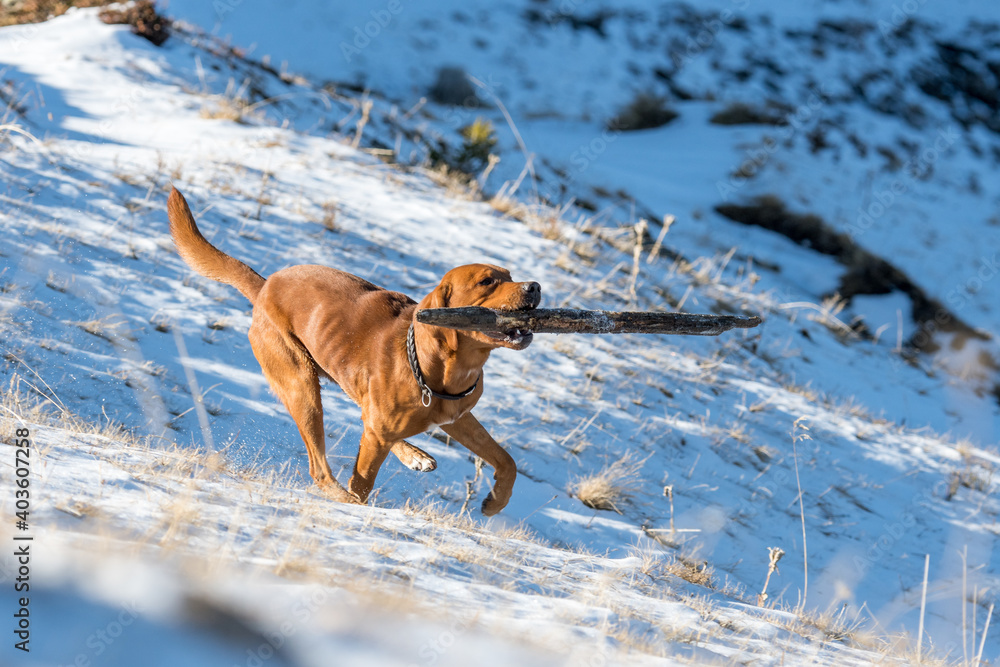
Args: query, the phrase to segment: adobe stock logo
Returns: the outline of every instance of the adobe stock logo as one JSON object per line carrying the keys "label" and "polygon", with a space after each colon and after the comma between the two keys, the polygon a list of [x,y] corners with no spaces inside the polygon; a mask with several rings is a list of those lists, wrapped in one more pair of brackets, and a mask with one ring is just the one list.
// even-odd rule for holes
{"label": "adobe stock logo", "polygon": [[355,26],[353,43],[342,41],[339,45],[346,62],[350,63],[353,57],[359,54],[392,23],[394,17],[401,13],[403,9],[401,0],[390,0],[385,8],[380,10],[371,10],[370,14],[373,20],[367,22],[363,26]]}

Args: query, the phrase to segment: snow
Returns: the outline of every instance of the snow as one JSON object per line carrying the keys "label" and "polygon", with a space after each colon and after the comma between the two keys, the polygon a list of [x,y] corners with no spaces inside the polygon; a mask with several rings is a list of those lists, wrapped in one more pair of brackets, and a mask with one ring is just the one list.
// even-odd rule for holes
{"label": "snow", "polygon": [[[809,613],[825,613],[883,636],[917,632],[924,553],[931,557],[925,637],[940,655],[963,656],[962,597],[978,590],[978,631],[998,587],[995,375],[980,354],[996,354],[994,341],[955,350],[944,334],[940,353],[905,360],[896,347],[915,331],[908,299],[898,293],[857,297],[839,314],[823,303],[844,270],[837,261],[764,230],[731,223],[712,212],[729,177],[775,128],[713,125],[707,120],[731,99],[758,99],[769,85],[756,74],[741,85],[721,66],[768,47],[788,71],[768,94],[802,105],[803,80],[835,72],[830,95],[880,53],[878,30],[835,57],[803,56],[789,28],[814,28],[818,15],[869,18],[891,14],[892,3],[713,3],[745,14],[749,28],[724,32],[674,78],[683,88],[716,92],[715,100],[674,101],[681,117],[659,129],[608,135],[602,123],[652,77],[627,67],[684,35],[685,6],[629,2],[606,21],[608,36],[523,19],[529,3],[408,5],[348,64],[338,45],[385,6],[302,2],[280,8],[173,0],[168,12],[188,23],[160,49],[83,9],[38,25],[0,29],[0,79],[25,112],[5,119],[38,139],[0,132],[0,298],[4,383],[44,396],[90,423],[126,425],[149,442],[93,435],[28,416],[38,456],[32,463],[36,631],[30,657],[3,646],[3,664],[71,664],[79,654],[96,664],[246,664],[274,632],[288,637],[266,664],[683,664],[855,664],[908,659],[903,646],[884,654],[797,623],[805,576],[796,464],[805,508]],[[290,419],[268,390],[247,343],[248,306],[236,291],[193,275],[171,248],[163,206],[171,182],[185,192],[207,238],[265,275],[300,262],[333,266],[419,298],[453,265],[488,260],[543,285],[543,305],[615,310],[663,308],[670,299],[688,311],[762,314],[764,325],[714,338],[537,336],[530,349],[493,354],[476,414],[516,459],[520,473],[511,504],[497,518],[459,517],[474,459],[438,433],[413,439],[439,461],[436,472],[421,475],[388,461],[370,507],[344,507],[312,494],[302,444]],[[996,285],[988,273],[996,238],[996,187],[989,150],[998,141],[979,127],[940,150],[929,179],[905,181],[906,192],[854,240],[893,263],[974,327],[997,331]],[[558,238],[439,185],[431,172],[381,163],[371,148],[401,146],[400,156],[426,156],[417,132],[455,142],[457,129],[481,114],[499,128],[501,161],[486,190],[518,177],[525,160],[498,110],[417,106],[439,66],[456,62],[486,83],[510,109],[542,181],[521,187],[553,193],[559,167],[568,174],[557,202],[594,200],[598,212],[568,208]],[[952,126],[944,106],[927,102],[931,121],[921,130],[847,98],[827,103],[815,117],[837,119],[829,150],[813,153],[799,131],[731,199],[776,193],[795,211],[819,213],[834,229],[849,230],[858,207],[902,177],[872,148],[862,157],[846,138],[852,130],[874,145],[925,147]],[[676,214],[664,243],[685,260],[643,259],[631,297],[632,256],[581,232],[590,225],[612,229]],[[633,495],[615,512],[589,509],[567,492],[575,479],[595,473],[628,453],[643,461]],[[346,483],[360,431],[360,412],[334,385],[323,389],[330,466]],[[953,36],[988,3],[920,7],[919,17]],[[364,83],[375,105],[358,148],[352,146],[360,103],[344,86],[325,94],[322,82]],[[135,607],[135,620],[101,656],[87,638]],[[755,606],[772,545],[787,551],[767,591],[777,610]],[[235,92],[267,99],[234,122],[218,114]],[[891,64],[901,74],[933,45],[920,34]],[[195,26],[273,63],[285,80],[247,62]],[[681,580],[682,563],[707,565],[711,588]],[[859,340],[837,328],[857,316],[880,336]],[[0,477],[0,507],[13,513],[12,483]],[[480,477],[468,507],[477,508],[489,485]],[[987,637],[985,658],[1000,656],[996,632]],[[2,609],[14,608],[12,586],[2,585]]]}

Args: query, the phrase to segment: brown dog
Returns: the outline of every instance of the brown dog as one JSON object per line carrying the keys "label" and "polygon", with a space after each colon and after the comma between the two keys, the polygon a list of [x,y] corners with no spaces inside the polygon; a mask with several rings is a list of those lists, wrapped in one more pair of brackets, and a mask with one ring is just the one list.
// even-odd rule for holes
{"label": "brown dog", "polygon": [[[434,470],[436,462],[430,455],[404,440],[436,425],[495,469],[495,486],[482,505],[483,514],[494,515],[508,504],[516,475],[516,465],[471,413],[483,391],[483,367],[493,348],[525,349],[532,340],[531,332],[463,332],[416,323],[415,312],[422,308],[473,306],[518,310],[535,308],[540,302],[540,286],[536,282],[514,283],[506,269],[482,263],[453,268],[419,304],[401,293],[384,290],[354,275],[323,266],[301,265],[279,270],[266,280],[245,264],[215,248],[202,236],[183,196],[174,188],[167,202],[171,233],[180,256],[199,274],[235,287],[254,305],[248,339],[270,385],[291,414],[307,447],[310,474],[317,485],[339,502],[365,502],[372,488],[379,469],[390,450],[405,466],[418,471]],[[361,407],[364,429],[348,492],[336,481],[326,460],[319,377],[333,380]]]}

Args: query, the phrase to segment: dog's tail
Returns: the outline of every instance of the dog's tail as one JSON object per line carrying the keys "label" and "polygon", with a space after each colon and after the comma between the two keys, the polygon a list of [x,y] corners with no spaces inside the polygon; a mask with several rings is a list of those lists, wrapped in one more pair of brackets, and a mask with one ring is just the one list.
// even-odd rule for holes
{"label": "dog's tail", "polygon": [[203,276],[236,287],[253,305],[266,280],[246,264],[221,251],[209,243],[199,231],[194,218],[184,197],[177,189],[173,188],[168,200],[168,214],[171,234],[179,254],[190,267]]}

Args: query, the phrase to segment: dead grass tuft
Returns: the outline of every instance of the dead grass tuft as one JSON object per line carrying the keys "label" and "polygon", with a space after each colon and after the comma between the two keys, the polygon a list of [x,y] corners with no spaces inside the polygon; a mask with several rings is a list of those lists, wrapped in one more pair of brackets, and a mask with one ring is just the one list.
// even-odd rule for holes
{"label": "dead grass tuft", "polygon": [[943,499],[950,501],[956,496],[961,488],[965,488],[982,493],[990,494],[994,486],[993,482],[994,470],[989,467],[975,463],[969,463],[962,469],[953,470],[948,477],[948,485]]}
{"label": "dead grass tuft", "polygon": [[620,506],[633,497],[640,484],[639,473],[646,459],[637,460],[631,451],[594,474],[574,479],[568,492],[588,507],[599,510],[610,510],[622,514]]}
{"label": "dead grass tuft", "polygon": [[75,321],[67,322],[68,324],[75,325],[94,336],[101,338],[112,344],[116,344],[119,339],[123,339],[131,341],[136,340],[131,331],[125,327],[126,322],[113,315],[102,318],[97,318],[86,321]]}
{"label": "dead grass tuft", "polygon": [[[228,120],[245,125],[251,121],[262,122],[266,120],[265,108],[274,103],[276,99],[264,97],[260,90],[259,84],[251,78],[246,78],[239,86],[234,79],[230,79],[223,94],[208,96],[213,103],[202,108],[200,114],[202,118]],[[271,174],[265,171],[262,177],[261,192],[251,195],[256,201],[265,197],[264,191]],[[267,147],[272,144],[263,143],[262,147]]]}
{"label": "dead grass tuft", "polygon": [[708,588],[714,588],[712,576],[714,571],[706,561],[698,561],[692,558],[680,556],[676,556],[673,561],[665,565],[665,570],[670,574],[678,577],[692,584]]}
{"label": "dead grass tuft", "polygon": [[239,123],[245,123],[245,117],[251,109],[251,104],[245,97],[237,96],[233,97],[227,96],[220,96],[215,98],[213,106],[202,108],[200,114],[202,118],[209,119],[227,120]]}
{"label": "dead grass tuft", "polygon": [[337,231],[336,220],[339,207],[336,201],[331,200],[323,203],[321,207],[322,211],[322,217],[320,221],[324,228],[330,231]]}

